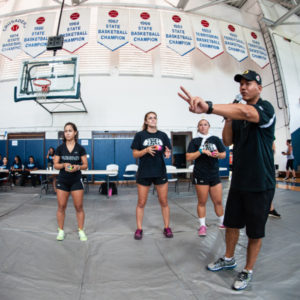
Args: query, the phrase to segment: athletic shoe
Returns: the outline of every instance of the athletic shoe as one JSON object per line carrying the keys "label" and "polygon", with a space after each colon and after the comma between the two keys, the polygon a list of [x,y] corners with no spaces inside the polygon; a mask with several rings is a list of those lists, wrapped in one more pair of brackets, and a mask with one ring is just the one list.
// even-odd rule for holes
{"label": "athletic shoe", "polygon": [[296,177],[292,177],[292,180],[295,181],[296,179]]}
{"label": "athletic shoe", "polygon": [[203,225],[201,226],[200,227],[198,231],[198,235],[204,237],[202,236],[206,236],[206,231],[207,227]]}
{"label": "athletic shoe", "polygon": [[59,228],[58,229],[58,233],[56,239],[59,241],[63,241],[65,236],[64,232],[65,231]]}
{"label": "athletic shoe", "polygon": [[137,229],[134,235],[134,239],[139,240],[141,240],[143,236],[143,230],[141,229]]}
{"label": "athletic shoe", "polygon": [[173,234],[171,228],[167,227],[169,228],[164,228],[164,231],[163,232],[166,238],[173,238]]}
{"label": "athletic shoe", "polygon": [[274,209],[270,211],[269,212],[269,216],[272,217],[276,218],[280,218],[282,216]]}
{"label": "athletic shoe", "polygon": [[227,261],[223,258],[219,258],[216,262],[208,264],[207,267],[208,270],[213,271],[217,271],[225,269],[232,269],[236,267],[237,265],[236,261],[235,263],[235,259],[234,256],[231,260]]}
{"label": "athletic shoe", "polygon": [[248,272],[250,271],[244,269],[243,271],[238,274],[236,279],[234,283],[233,284],[232,288],[235,290],[241,290],[245,289],[248,285],[252,278],[252,272]]}
{"label": "athletic shoe", "polygon": [[286,177],[282,180],[285,181],[286,181],[290,178],[288,177]]}
{"label": "athletic shoe", "polygon": [[225,229],[226,227],[222,224],[223,225],[219,225],[219,229]]}
{"label": "athletic shoe", "polygon": [[87,241],[87,237],[84,231],[85,230],[79,229],[78,232],[79,237],[80,241]]}

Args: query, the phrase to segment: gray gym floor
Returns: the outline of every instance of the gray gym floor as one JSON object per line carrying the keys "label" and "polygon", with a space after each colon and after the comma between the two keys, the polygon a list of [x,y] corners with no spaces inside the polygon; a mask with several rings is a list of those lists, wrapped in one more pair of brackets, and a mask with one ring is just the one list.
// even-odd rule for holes
{"label": "gray gym floor", "polygon": [[[231,286],[235,276],[244,266],[247,240],[242,230],[236,252],[238,266],[235,270],[215,272],[206,271],[206,265],[224,254],[224,230],[218,229],[211,201],[208,201],[207,212],[208,234],[204,239],[197,236],[198,221],[196,215],[196,197],[192,190],[188,192],[186,183],[180,183],[180,194],[175,193],[172,184],[169,188],[169,201],[171,212],[171,224],[174,234],[174,239],[167,239],[162,235],[163,224],[159,205],[155,195],[150,194],[145,211],[143,240],[137,241],[132,238],[135,230],[135,209],[137,198],[136,187],[119,186],[119,194],[109,199],[97,193],[98,186],[91,186],[89,194],[85,195],[84,207],[86,214],[85,226],[89,241],[81,242],[77,237],[75,213],[71,198],[67,209],[65,227],[66,237],[63,242],[56,242],[56,198],[54,194],[43,195],[40,199],[38,188],[18,187],[8,191],[0,191],[0,300],[53,299],[71,300],[120,299],[219,299],[299,299],[300,273],[300,228],[299,223],[300,203],[299,192],[281,189],[277,189],[274,202],[277,210],[282,215],[281,219],[268,218],[266,234],[260,254],[254,270],[253,282],[244,292],[232,291]],[[226,199],[229,183],[223,180],[224,199]]]}

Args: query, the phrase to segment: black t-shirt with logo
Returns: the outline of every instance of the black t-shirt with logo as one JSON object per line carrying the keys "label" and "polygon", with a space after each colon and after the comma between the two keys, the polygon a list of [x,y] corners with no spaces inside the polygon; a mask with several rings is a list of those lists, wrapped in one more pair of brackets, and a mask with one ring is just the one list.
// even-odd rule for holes
{"label": "black t-shirt with logo", "polygon": [[2,164],[0,167],[0,169],[4,170],[8,170],[9,168],[9,166],[7,165]]}
{"label": "black t-shirt with logo", "polygon": [[47,161],[47,165],[49,166],[53,166],[54,162],[53,161],[55,154],[55,153],[52,155],[49,154]]}
{"label": "black t-shirt with logo", "polygon": [[[68,149],[65,142],[62,145],[58,146],[54,154],[60,157],[60,159],[59,163],[69,163],[72,165],[80,165],[82,164],[81,157],[85,155],[86,155],[86,151],[82,146],[77,143],[75,143],[75,145],[71,153]],[[70,179],[74,180],[82,178],[81,177],[81,172],[80,170],[75,172],[67,172],[64,168],[60,170],[59,174],[59,178],[66,179]]]}
{"label": "black t-shirt with logo", "polygon": [[259,112],[259,123],[254,123],[243,120],[233,120],[232,124],[233,140],[233,169],[231,187],[238,190],[245,191],[260,192],[275,188],[275,179],[274,158],[272,148],[272,144],[274,139],[274,135],[276,119],[273,106],[267,101],[260,99],[255,105],[251,105]]}
{"label": "black t-shirt with logo", "polygon": [[136,134],[132,143],[131,148],[139,151],[154,145],[159,146],[160,149],[156,151],[155,155],[153,156],[148,153],[143,156],[139,158],[139,166],[137,174],[137,177],[142,178],[161,177],[166,176],[166,170],[164,158],[164,153],[167,146],[171,150],[171,145],[168,136],[164,132],[158,131],[154,133],[151,133],[146,130],[144,130],[137,133]]}
{"label": "black t-shirt with logo", "polygon": [[26,169],[33,170],[31,169],[38,168],[35,162],[31,163],[30,162],[26,165]]}
{"label": "black t-shirt with logo", "polygon": [[14,169],[22,169],[22,163],[20,162],[16,163],[16,161],[14,161],[12,165]]}
{"label": "black t-shirt with logo", "polygon": [[[202,153],[194,162],[194,176],[209,179],[219,177],[219,164],[217,158],[210,157]],[[208,150],[212,152],[217,149],[221,153],[226,151],[226,149],[222,142],[218,137],[214,136],[209,136],[211,137],[207,138],[204,144],[201,148],[204,150]],[[191,140],[189,144],[187,152],[192,153],[198,151],[201,145],[203,138],[199,137]]]}

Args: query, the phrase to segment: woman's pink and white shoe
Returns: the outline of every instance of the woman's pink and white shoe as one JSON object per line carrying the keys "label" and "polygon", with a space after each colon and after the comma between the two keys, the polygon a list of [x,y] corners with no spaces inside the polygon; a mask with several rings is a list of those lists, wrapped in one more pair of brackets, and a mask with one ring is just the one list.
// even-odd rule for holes
{"label": "woman's pink and white shoe", "polygon": [[203,225],[201,226],[200,227],[198,231],[198,235],[202,237],[207,235],[206,234],[207,227]]}

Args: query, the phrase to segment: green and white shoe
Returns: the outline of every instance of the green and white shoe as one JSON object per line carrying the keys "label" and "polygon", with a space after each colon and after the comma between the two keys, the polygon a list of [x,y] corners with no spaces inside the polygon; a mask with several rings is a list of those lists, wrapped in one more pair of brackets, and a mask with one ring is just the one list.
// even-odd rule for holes
{"label": "green and white shoe", "polygon": [[238,274],[236,279],[233,284],[232,288],[235,290],[244,290],[248,285],[252,278],[252,272],[248,272],[250,271],[244,269],[243,271]]}
{"label": "green and white shoe", "polygon": [[79,239],[82,241],[87,241],[87,237],[84,231],[85,230],[79,229],[78,230]]}
{"label": "green and white shoe", "polygon": [[58,228],[58,233],[56,239],[59,241],[63,241],[65,236],[64,231],[63,229]]}

